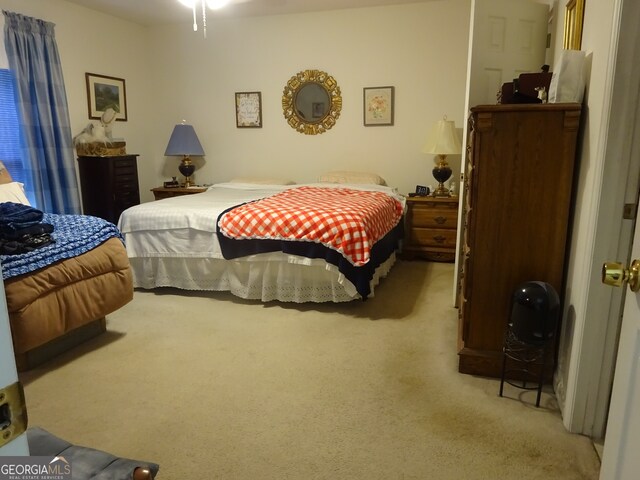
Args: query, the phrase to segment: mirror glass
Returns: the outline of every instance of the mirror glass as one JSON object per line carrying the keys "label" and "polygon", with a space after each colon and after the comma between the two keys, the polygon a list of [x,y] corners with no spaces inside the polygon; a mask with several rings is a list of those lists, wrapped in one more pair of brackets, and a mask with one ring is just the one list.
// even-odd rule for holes
{"label": "mirror glass", "polygon": [[299,89],[295,97],[295,102],[296,112],[300,119],[312,123],[320,122],[326,116],[330,99],[329,95],[325,89],[320,85],[316,83],[308,83]]}
{"label": "mirror glass", "polygon": [[333,127],[340,114],[342,102],[340,90],[335,79],[325,72],[317,70],[306,70],[300,72],[291,78],[284,89],[282,101],[284,116],[290,126],[300,133],[312,135],[323,133]]}

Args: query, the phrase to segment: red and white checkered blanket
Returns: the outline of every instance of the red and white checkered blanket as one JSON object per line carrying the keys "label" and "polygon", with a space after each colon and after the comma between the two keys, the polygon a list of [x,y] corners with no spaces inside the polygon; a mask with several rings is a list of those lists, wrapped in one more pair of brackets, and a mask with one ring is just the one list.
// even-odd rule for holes
{"label": "red and white checkered blanket", "polygon": [[337,188],[302,186],[283,191],[272,196],[236,207],[221,216],[219,226],[222,234],[231,239],[272,239],[316,242],[338,251],[355,266],[361,266],[369,261],[372,246],[401,221],[403,210],[402,203],[384,192]]}

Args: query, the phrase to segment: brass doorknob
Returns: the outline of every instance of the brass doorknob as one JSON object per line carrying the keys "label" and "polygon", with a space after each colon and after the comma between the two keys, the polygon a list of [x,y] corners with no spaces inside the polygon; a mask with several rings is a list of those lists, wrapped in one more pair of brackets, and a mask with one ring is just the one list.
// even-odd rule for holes
{"label": "brass doorknob", "polygon": [[615,262],[608,262],[603,264],[602,271],[602,283],[612,286],[621,287],[626,280],[628,283],[631,291],[636,292],[640,290],[640,260],[634,260],[628,270],[621,263]]}

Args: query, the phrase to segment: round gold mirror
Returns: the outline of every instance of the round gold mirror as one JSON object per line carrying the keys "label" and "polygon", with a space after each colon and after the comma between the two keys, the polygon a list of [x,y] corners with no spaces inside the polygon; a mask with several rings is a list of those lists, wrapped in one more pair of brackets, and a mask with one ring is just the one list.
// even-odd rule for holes
{"label": "round gold mirror", "polygon": [[282,99],[283,113],[290,126],[300,133],[310,135],[321,134],[333,127],[341,112],[342,100],[339,86],[333,77],[320,70],[304,70],[291,77],[284,89]]}

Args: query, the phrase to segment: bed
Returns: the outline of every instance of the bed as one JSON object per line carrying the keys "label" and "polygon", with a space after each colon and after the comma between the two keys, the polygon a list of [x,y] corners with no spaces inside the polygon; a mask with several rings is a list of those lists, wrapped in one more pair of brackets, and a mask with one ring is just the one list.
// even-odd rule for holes
{"label": "bed", "polygon": [[[124,211],[118,224],[124,238],[136,288],[149,289],[172,287],[185,290],[226,291],[245,299],[291,302],[343,302],[372,297],[381,278],[386,276],[394,264],[402,235],[402,215],[405,207],[404,198],[388,186],[376,184],[324,182],[304,185],[256,183],[241,180],[216,184],[203,193],[169,198],[134,206]],[[374,196],[385,205],[388,216],[385,226],[378,228],[377,238],[370,238],[369,252],[359,257],[349,256],[346,247],[335,247],[323,239],[303,238],[283,238],[270,232],[264,235],[244,231],[244,237],[231,237],[229,231],[224,230],[225,220],[237,218],[243,208],[251,208],[266,200],[288,202],[290,197],[297,197],[304,188],[308,194],[315,190],[327,198],[331,192],[349,192],[350,197]],[[276,221],[254,221],[259,225],[274,225]],[[318,202],[306,201],[316,207]],[[275,210],[276,216],[283,213]]]}
{"label": "bed", "polygon": [[[51,242],[37,248],[12,251],[6,241],[6,232],[2,230],[2,250],[1,261],[7,307],[18,371],[27,370],[76,345],[106,330],[105,316],[131,301],[133,297],[133,285],[130,267],[121,236],[115,225],[98,218],[81,215],[53,215],[40,212],[43,216],[38,225],[52,226]],[[31,213],[21,185],[12,180],[0,162],[0,205],[3,215],[0,220],[3,229],[7,224],[7,211],[18,209]]]}

